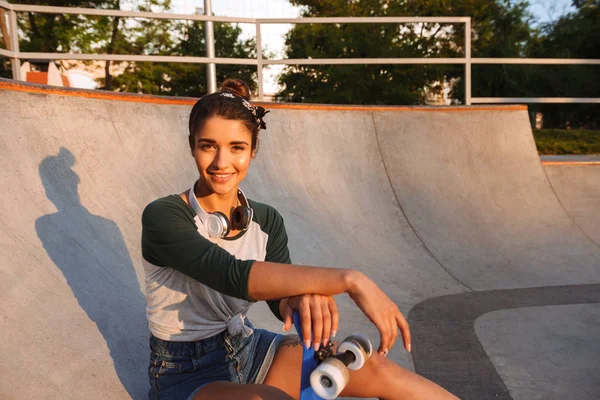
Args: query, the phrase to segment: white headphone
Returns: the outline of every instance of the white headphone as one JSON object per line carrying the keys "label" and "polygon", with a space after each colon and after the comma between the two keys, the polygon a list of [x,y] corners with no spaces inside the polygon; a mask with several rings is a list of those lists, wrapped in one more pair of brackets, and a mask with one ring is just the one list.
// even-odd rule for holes
{"label": "white headphone", "polygon": [[238,188],[238,199],[241,205],[235,208],[232,213],[232,220],[230,221],[226,215],[219,211],[212,213],[204,211],[197,200],[194,191],[195,183],[189,191],[189,200],[192,207],[204,225],[210,237],[223,238],[232,230],[239,230],[243,231],[247,230],[253,218],[253,210],[249,206],[247,199],[241,189]]}

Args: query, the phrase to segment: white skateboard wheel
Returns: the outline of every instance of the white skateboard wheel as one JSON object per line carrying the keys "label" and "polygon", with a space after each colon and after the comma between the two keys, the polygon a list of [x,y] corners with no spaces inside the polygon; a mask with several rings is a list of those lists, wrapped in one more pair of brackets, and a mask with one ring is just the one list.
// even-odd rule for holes
{"label": "white skateboard wheel", "polygon": [[359,343],[366,353],[368,358],[370,358],[372,354],[373,351],[373,347],[369,339],[365,336],[359,333],[355,333],[350,336],[349,339],[353,340]]}
{"label": "white skateboard wheel", "polygon": [[334,399],[338,397],[341,392],[349,382],[349,372],[343,362],[335,358],[327,358],[312,372],[310,377],[311,387],[317,395],[324,399]]}
{"label": "white skateboard wheel", "polygon": [[348,365],[348,369],[353,370],[357,370],[363,367],[372,353],[372,346],[369,340],[361,334],[355,334],[349,337],[348,337],[341,342],[337,349],[337,354],[341,354],[350,351],[354,356],[356,360]]}

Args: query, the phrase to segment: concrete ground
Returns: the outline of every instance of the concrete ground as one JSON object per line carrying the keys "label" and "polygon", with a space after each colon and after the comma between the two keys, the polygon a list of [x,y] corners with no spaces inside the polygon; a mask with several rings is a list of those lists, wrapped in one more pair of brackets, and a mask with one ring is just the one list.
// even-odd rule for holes
{"label": "concrete ground", "polygon": [[[408,316],[414,338],[412,355],[397,345],[389,356],[395,361],[435,381],[464,399],[596,399],[600,397],[600,305],[600,165],[543,165],[537,155],[525,107],[347,107],[273,104],[267,118],[268,129],[261,133],[261,147],[243,187],[250,198],[275,206],[285,218],[294,263],[360,269],[374,279]],[[79,91],[16,84],[0,79],[0,180],[3,189],[0,213],[0,250],[2,254],[0,289],[0,350],[6,359],[0,366],[0,399],[51,398],[142,399],[147,392],[148,330],[145,317],[144,282],[140,250],[140,212],[153,199],[186,190],[198,175],[187,145],[187,119],[193,100]],[[377,332],[346,296],[337,296],[342,318],[339,337],[359,331],[377,342]],[[280,332],[281,324],[261,302],[249,312],[254,324]]]}
{"label": "concrete ground", "polygon": [[539,158],[545,163],[555,162],[568,163],[584,163],[588,164],[595,163],[600,163],[600,154],[594,154],[590,155],[544,155]]}

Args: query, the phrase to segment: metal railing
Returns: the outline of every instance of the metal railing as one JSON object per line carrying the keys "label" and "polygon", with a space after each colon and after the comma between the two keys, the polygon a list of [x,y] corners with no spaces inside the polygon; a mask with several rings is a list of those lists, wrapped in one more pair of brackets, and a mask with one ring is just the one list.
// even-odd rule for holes
{"label": "metal railing", "polygon": [[[514,103],[600,103],[600,98],[554,97],[513,98],[503,97],[471,97],[471,65],[476,64],[510,64],[600,65],[600,59],[528,58],[472,58],[471,53],[471,17],[352,17],[272,19],[239,18],[198,15],[81,8],[75,8],[11,4],[0,0],[0,9],[8,10],[8,25],[10,33],[10,49],[0,49],[0,55],[10,58],[12,62],[13,79],[20,80],[20,63],[23,59],[119,61],[195,63],[202,64],[220,64],[253,65],[257,66],[259,100],[264,100],[264,88],[263,67],[269,65],[354,65],[377,64],[381,65],[392,64],[463,64],[465,68],[465,104]],[[191,57],[186,56],[127,55],[20,52],[18,39],[17,12],[31,12],[55,14],[73,14],[118,17],[239,23],[254,24],[256,31],[256,58]],[[261,26],[268,24],[315,24],[317,23],[332,24],[349,23],[358,24],[381,23],[443,23],[452,24],[459,23],[465,25],[464,56],[449,58],[329,58],[307,59],[264,59],[262,54]]]}

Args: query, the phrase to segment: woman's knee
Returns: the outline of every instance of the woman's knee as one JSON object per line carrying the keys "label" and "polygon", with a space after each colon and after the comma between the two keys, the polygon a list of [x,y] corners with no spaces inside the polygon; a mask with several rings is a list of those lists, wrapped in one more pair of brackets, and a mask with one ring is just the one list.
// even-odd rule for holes
{"label": "woman's knee", "polygon": [[283,391],[275,387],[263,384],[237,384],[229,382],[215,382],[204,387],[195,395],[194,400],[206,400],[232,398],[243,400],[287,400],[294,399]]}
{"label": "woman's knee", "polygon": [[395,364],[390,360],[386,357],[384,357],[375,352],[374,352],[367,362],[368,366],[376,376],[382,376],[390,373],[393,368]]}
{"label": "woman's knee", "polygon": [[293,400],[293,397],[291,397],[283,391],[275,387],[267,385],[261,384],[263,385],[251,385],[259,390],[252,394],[251,400]]}

